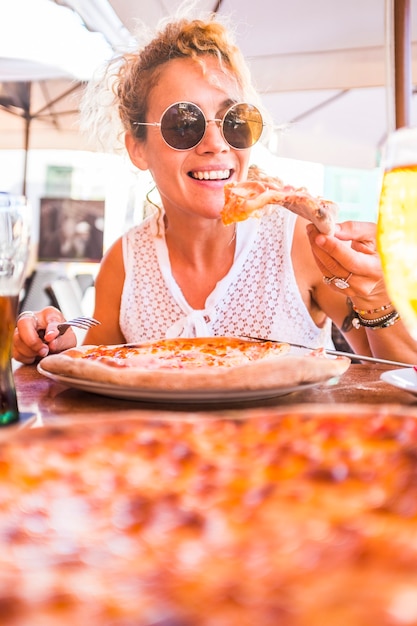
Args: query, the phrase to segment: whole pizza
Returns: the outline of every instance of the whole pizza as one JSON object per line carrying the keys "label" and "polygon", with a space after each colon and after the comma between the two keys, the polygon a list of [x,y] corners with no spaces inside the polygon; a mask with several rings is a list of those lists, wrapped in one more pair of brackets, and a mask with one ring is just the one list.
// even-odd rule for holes
{"label": "whole pizza", "polygon": [[302,355],[289,354],[290,344],[268,341],[257,341],[233,337],[206,337],[166,339],[138,344],[87,346],[76,347],[55,355],[48,356],[41,361],[40,372],[127,387],[158,390],[217,390],[221,391],[266,389],[289,384],[293,385],[324,381],[343,373],[350,366],[350,359],[345,357],[328,358],[321,349]]}
{"label": "whole pizza", "polygon": [[142,412],[142,419],[130,418],[80,424],[66,424],[33,429],[3,431],[0,447],[0,623],[10,626],[271,626],[400,626],[417,624],[417,414],[388,407],[345,407],[311,410],[306,406],[287,409],[260,409],[218,414],[179,414],[168,422],[164,413]]}

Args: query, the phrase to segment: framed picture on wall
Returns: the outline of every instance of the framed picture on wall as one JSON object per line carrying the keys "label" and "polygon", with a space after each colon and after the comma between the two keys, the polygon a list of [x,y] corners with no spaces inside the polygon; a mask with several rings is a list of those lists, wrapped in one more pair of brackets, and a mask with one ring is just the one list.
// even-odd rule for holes
{"label": "framed picture on wall", "polygon": [[104,200],[77,200],[65,198],[41,198],[40,205],[40,227],[38,261],[55,261],[98,262],[102,259],[103,252],[104,208]]}

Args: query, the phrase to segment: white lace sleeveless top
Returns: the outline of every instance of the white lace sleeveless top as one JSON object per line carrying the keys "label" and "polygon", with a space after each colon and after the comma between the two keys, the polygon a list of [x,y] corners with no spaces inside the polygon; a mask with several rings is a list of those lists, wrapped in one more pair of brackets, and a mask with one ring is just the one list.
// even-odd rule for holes
{"label": "white lace sleeveless top", "polygon": [[321,330],[316,326],[302,299],[295,279],[291,258],[291,250],[296,216],[287,210],[275,209],[270,215],[259,219],[251,219],[237,224],[235,260],[231,270],[217,285],[207,299],[205,308],[201,311],[191,308],[172,275],[164,234],[162,216],[152,216],[126,233],[123,238],[123,249],[126,277],[122,294],[120,314],[120,327],[127,342],[137,342],[165,337],[222,336],[237,336],[248,335],[278,339],[313,346],[332,347],[330,319]]}

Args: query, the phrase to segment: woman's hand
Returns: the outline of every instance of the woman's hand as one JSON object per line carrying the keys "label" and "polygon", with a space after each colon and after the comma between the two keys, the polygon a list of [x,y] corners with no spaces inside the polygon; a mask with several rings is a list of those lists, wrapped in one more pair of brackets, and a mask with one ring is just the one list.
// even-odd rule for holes
{"label": "woman's hand", "polygon": [[[25,311],[19,315],[13,338],[12,357],[18,361],[27,364],[33,363],[36,359],[44,357],[50,353],[56,353],[75,346],[77,341],[74,333],[71,328],[62,335],[59,336],[57,325],[65,320],[61,312],[54,307],[50,306],[36,312]],[[38,332],[41,328],[46,331],[43,339],[40,338]]]}
{"label": "woman's hand", "polygon": [[[347,296],[366,300],[387,299],[385,286],[380,258],[376,246],[376,224],[368,222],[359,222],[347,221],[336,226],[335,236],[328,236],[321,234],[311,223],[306,227],[315,260],[323,275],[329,279],[336,277],[347,280],[349,286],[343,290]],[[340,288],[330,281],[330,287],[340,292]]]}

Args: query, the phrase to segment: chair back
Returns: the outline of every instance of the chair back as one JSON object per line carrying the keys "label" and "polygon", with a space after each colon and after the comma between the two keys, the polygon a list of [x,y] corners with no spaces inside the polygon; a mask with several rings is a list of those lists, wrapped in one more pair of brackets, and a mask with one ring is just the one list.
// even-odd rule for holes
{"label": "chair back", "polygon": [[78,282],[74,277],[60,277],[49,284],[45,287],[45,291],[49,297],[53,306],[57,307],[63,314],[66,319],[69,319],[80,316],[84,314],[82,304],[82,292]]}

